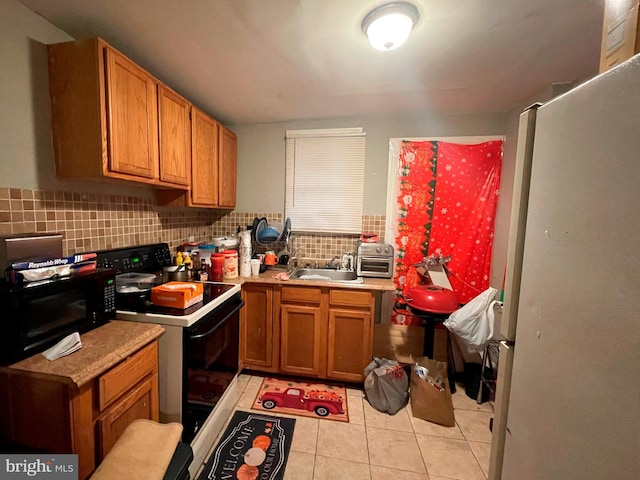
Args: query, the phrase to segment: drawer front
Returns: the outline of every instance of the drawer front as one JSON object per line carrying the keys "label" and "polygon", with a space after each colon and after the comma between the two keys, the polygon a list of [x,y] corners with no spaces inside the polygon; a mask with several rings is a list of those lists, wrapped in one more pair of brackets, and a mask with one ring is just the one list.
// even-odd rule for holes
{"label": "drawer front", "polygon": [[146,419],[155,421],[159,421],[157,392],[158,388],[158,384],[157,374],[146,380],[107,410],[106,414],[98,420],[99,443],[98,447],[99,461],[103,459],[111,449],[121,435],[130,424],[137,419]]}
{"label": "drawer front", "polygon": [[290,286],[283,286],[281,290],[281,303],[311,303],[320,304],[322,295],[322,291],[320,287],[312,287]]}
{"label": "drawer front", "polygon": [[108,405],[134,386],[145,377],[157,370],[158,352],[157,341],[155,341],[129,357],[103,375],[99,379],[99,407],[101,411]]}
{"label": "drawer front", "polygon": [[371,292],[367,291],[361,291],[342,289],[330,289],[329,302],[331,306],[338,305],[342,306],[363,307],[370,307],[373,301]]}

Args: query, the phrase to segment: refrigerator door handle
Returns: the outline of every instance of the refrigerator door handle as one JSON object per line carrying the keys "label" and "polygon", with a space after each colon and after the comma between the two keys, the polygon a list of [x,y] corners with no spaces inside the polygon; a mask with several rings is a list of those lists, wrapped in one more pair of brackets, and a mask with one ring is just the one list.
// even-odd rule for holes
{"label": "refrigerator door handle", "polygon": [[488,480],[501,480],[502,476],[503,457],[505,445],[507,438],[511,433],[508,428],[508,410],[513,362],[514,346],[513,342],[505,341],[501,341],[499,349],[499,359],[496,384],[497,382],[492,429],[492,439],[489,465]]}
{"label": "refrigerator door handle", "polygon": [[514,341],[515,336],[520,288],[520,283],[528,207],[535,128],[537,111],[541,104],[534,104],[520,115],[514,177],[514,187],[510,220],[509,241],[507,253],[504,299],[504,306],[500,330],[501,335],[507,340]]}

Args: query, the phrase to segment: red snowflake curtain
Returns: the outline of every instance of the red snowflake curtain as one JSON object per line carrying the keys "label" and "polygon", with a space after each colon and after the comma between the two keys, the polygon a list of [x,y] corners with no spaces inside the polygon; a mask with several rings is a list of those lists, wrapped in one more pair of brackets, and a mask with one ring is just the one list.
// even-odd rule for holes
{"label": "red snowflake curtain", "polygon": [[[502,152],[502,141],[496,140],[473,145],[434,141],[403,141],[400,148],[396,203],[397,211],[395,244],[397,255],[394,280],[399,294],[405,294],[409,289],[419,284],[420,280],[413,265],[422,261],[425,256],[441,254],[445,256],[451,255],[452,259],[448,266],[450,272],[449,279],[460,303],[466,303],[489,286],[494,227],[500,180]],[[404,324],[417,324],[417,319],[402,315],[394,315],[392,322]]]}

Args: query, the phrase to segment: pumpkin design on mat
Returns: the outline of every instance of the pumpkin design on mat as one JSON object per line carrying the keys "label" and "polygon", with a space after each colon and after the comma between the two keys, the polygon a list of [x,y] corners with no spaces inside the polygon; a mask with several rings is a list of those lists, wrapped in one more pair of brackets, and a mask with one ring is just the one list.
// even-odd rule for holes
{"label": "pumpkin design on mat", "polygon": [[248,450],[244,455],[244,460],[246,464],[253,466],[257,466],[262,464],[266,460],[266,455],[265,451],[259,448],[253,447]]}
{"label": "pumpkin design on mat", "polygon": [[258,469],[254,466],[244,464],[237,470],[236,475],[238,480],[256,480],[259,473]]}
{"label": "pumpkin design on mat", "polygon": [[271,443],[271,439],[266,435],[259,435],[253,440],[252,445],[254,447],[259,448],[265,451],[267,450]]}

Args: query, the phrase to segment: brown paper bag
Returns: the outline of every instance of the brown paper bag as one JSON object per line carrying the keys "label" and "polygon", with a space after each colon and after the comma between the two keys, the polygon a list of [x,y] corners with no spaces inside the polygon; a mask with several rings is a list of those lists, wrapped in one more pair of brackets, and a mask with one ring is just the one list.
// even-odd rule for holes
{"label": "brown paper bag", "polygon": [[[448,382],[448,374],[446,362],[441,362],[430,359],[427,357],[418,357],[413,361],[410,384],[410,398],[413,417],[420,418],[441,425],[451,427],[455,426],[455,420],[450,388]],[[428,375],[432,382],[426,379],[422,379],[416,372],[415,365],[416,363],[428,369]]]}

